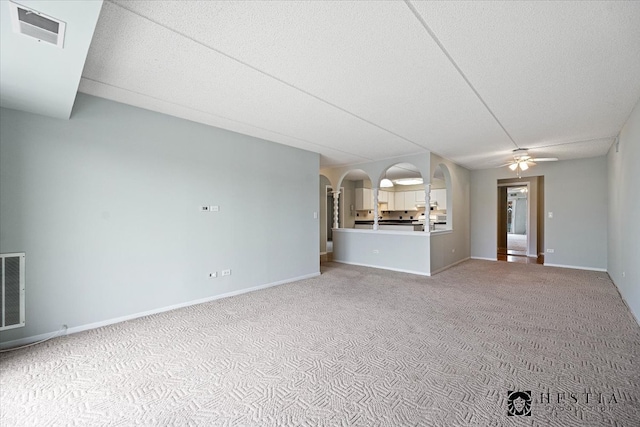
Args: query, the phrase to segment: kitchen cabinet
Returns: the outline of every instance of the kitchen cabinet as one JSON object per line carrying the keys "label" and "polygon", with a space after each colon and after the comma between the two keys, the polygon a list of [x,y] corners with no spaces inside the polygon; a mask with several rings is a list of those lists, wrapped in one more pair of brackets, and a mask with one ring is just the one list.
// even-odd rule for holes
{"label": "kitchen cabinet", "polygon": [[404,192],[395,192],[393,193],[394,199],[394,210],[404,210],[405,198]]}
{"label": "kitchen cabinet", "polygon": [[392,210],[390,207],[390,210],[403,211],[417,211],[415,196],[415,191],[399,191],[394,193],[394,206]]}
{"label": "kitchen cabinet", "polygon": [[391,211],[395,210],[395,192],[385,191],[387,199],[386,203],[387,204],[383,206],[383,210],[387,211]]}
{"label": "kitchen cabinet", "polygon": [[393,211],[395,208],[394,192],[383,190],[379,190],[378,194],[378,198],[379,206],[381,211]]}
{"label": "kitchen cabinet", "polygon": [[405,191],[405,201],[404,210],[417,210],[416,205],[417,201],[416,200],[416,191]]}
{"label": "kitchen cabinet", "polygon": [[355,188],[355,202],[356,210],[373,210],[373,194],[371,189],[365,188]]}
{"label": "kitchen cabinet", "polygon": [[424,190],[418,190],[416,191],[415,192],[415,199],[416,203],[420,203],[424,204],[426,201],[426,195]]}
{"label": "kitchen cabinet", "polygon": [[437,204],[437,210],[447,210],[447,196],[446,189],[432,189],[430,194],[431,198],[431,204]]}

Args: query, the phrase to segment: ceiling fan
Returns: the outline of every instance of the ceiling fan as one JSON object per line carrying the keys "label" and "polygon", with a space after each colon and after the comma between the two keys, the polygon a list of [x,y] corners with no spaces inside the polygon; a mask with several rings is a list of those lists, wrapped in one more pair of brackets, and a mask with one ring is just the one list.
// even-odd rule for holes
{"label": "ceiling fan", "polygon": [[500,166],[499,167],[507,166],[513,171],[517,173],[518,178],[520,178],[520,172],[525,171],[531,166],[535,165],[537,161],[538,162],[558,161],[558,158],[533,158],[528,154],[528,149],[524,148],[518,148],[513,151],[513,161]]}

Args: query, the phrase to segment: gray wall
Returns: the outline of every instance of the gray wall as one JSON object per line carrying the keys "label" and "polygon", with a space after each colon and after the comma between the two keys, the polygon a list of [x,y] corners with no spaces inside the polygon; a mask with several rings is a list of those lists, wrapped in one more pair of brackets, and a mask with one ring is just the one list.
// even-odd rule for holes
{"label": "gray wall", "polygon": [[430,249],[430,238],[429,233],[361,230],[353,229],[341,229],[334,232],[334,246],[333,259],[338,262],[406,272],[423,275],[429,275],[430,271],[429,255]]}
{"label": "gray wall", "polygon": [[[551,264],[602,270],[607,269],[607,161],[605,157],[592,158],[557,162],[540,163],[529,169],[524,177],[540,175],[544,176],[544,200],[545,210],[544,227],[545,231],[544,240],[546,247],[555,249],[555,253],[545,253],[545,264]],[[478,170],[471,171],[471,257],[495,259],[497,244],[497,179],[513,178],[513,172],[506,168]],[[555,215],[550,220],[546,214],[551,211]]]}
{"label": "gray wall", "polygon": [[326,186],[330,186],[329,180],[324,176],[320,174],[319,183],[319,227],[320,253],[325,253],[326,251],[327,234],[328,227],[327,223],[329,222],[327,213],[329,208],[326,195]]}
{"label": "gray wall", "polygon": [[[313,214],[318,211],[319,158],[317,154],[81,94],[78,95],[71,120],[58,120],[6,109],[0,112],[0,252],[26,252],[26,327],[1,333],[3,342],[58,330],[63,323],[71,328],[268,284],[319,273],[319,225]],[[207,272],[232,269],[232,276],[209,279]],[[200,213],[199,205],[220,205],[219,213]]]}
{"label": "gray wall", "polygon": [[432,153],[430,157],[431,164],[430,168],[434,171],[439,164],[444,164],[448,169],[451,176],[451,190],[447,195],[447,202],[449,211],[453,216],[452,221],[453,231],[445,234],[434,233],[431,238],[430,253],[430,270],[432,274],[440,271],[451,265],[466,259],[470,257],[470,181],[470,171],[450,161]]}
{"label": "gray wall", "polygon": [[640,101],[628,119],[619,136],[619,149],[616,153],[615,145],[611,147],[607,156],[608,168],[607,182],[609,195],[608,212],[608,272],[635,316],[640,321],[640,166]]}

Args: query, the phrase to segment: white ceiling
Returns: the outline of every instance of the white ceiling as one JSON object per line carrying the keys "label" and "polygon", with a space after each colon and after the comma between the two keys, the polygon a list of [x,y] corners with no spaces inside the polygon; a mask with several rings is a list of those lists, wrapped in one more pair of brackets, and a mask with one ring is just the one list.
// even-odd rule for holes
{"label": "white ceiling", "polygon": [[640,97],[640,2],[415,2],[287,1],[251,2],[141,1],[105,0],[80,82],[79,91],[320,153],[322,167],[353,164],[424,152],[428,149],[471,169],[491,167],[507,162],[514,147],[530,147],[532,156],[566,159],[604,155]]}

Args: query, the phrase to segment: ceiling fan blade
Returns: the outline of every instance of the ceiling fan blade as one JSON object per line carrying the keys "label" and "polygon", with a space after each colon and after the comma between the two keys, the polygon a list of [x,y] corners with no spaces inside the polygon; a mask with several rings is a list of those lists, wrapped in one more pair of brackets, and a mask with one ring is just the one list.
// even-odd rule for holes
{"label": "ceiling fan blade", "polygon": [[508,166],[512,164],[513,164],[513,162],[509,162],[495,167],[496,168],[500,168]]}
{"label": "ceiling fan blade", "polygon": [[558,161],[558,158],[532,158],[531,161],[542,162],[554,161]]}

